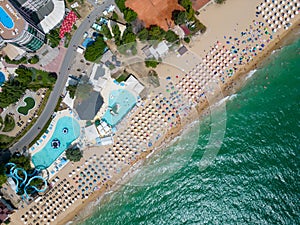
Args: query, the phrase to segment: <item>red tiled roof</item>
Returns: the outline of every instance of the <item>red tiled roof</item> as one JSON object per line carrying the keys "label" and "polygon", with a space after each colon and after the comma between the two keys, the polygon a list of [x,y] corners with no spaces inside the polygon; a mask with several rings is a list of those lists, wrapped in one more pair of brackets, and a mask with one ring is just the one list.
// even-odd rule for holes
{"label": "red tiled roof", "polygon": [[185,35],[189,35],[190,34],[190,30],[184,25],[182,25],[180,26],[183,31],[184,31]]}

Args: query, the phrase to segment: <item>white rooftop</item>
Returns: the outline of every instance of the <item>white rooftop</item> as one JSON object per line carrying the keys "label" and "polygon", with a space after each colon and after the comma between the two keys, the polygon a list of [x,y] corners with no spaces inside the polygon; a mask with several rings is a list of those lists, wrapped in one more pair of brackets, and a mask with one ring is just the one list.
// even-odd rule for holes
{"label": "white rooftop", "polygon": [[101,145],[112,145],[113,143],[113,138],[111,137],[103,137],[105,138],[101,138]]}
{"label": "white rooftop", "polygon": [[137,95],[138,95],[143,91],[144,87],[132,74],[126,81],[126,85],[128,89],[132,91]]}
{"label": "white rooftop", "polygon": [[69,90],[63,100],[63,104],[64,102],[67,106],[68,105],[69,108],[73,109],[74,103],[74,99],[71,98],[69,94]]}
{"label": "white rooftop", "polygon": [[168,48],[167,44],[163,41],[159,43],[156,49],[155,49],[160,56],[162,56],[168,52]]}
{"label": "white rooftop", "polygon": [[54,5],[53,11],[41,21],[39,25],[40,25],[45,33],[47,33],[60,23],[63,19],[65,14],[65,4],[63,0],[52,0]]}
{"label": "white rooftop", "polygon": [[96,138],[100,137],[99,136],[98,132],[95,125],[93,123],[93,125],[86,127],[85,128],[85,135],[88,141],[91,142],[95,142]]}

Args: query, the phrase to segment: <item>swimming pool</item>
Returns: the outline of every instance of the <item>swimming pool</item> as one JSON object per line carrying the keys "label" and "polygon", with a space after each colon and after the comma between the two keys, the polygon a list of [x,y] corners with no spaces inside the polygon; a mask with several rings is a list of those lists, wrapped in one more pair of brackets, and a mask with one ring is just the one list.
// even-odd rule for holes
{"label": "swimming pool", "polygon": [[[71,143],[79,137],[80,133],[80,127],[76,119],[66,116],[61,118],[57,121],[54,132],[50,139],[43,149],[42,149],[38,152],[32,156],[32,161],[35,166],[35,167],[40,165],[45,167],[47,168],[66,150]],[[53,142],[54,142],[58,139],[59,145],[54,147]]]}
{"label": "swimming pool", "polygon": [[87,38],[83,41],[82,45],[85,49],[86,48],[94,42],[95,41],[91,38]]}
{"label": "swimming pool", "polygon": [[12,19],[6,11],[0,6],[0,21],[4,27],[6,27],[8,29],[12,29],[14,27],[14,23]]}
{"label": "swimming pool", "polygon": [[0,87],[5,81],[5,76],[0,70]]}
{"label": "swimming pool", "polygon": [[134,107],[136,103],[136,99],[134,95],[130,92],[126,90],[122,89],[118,89],[111,92],[110,91],[108,107],[102,119],[103,120],[110,125],[114,127],[115,125],[119,123],[122,118]]}

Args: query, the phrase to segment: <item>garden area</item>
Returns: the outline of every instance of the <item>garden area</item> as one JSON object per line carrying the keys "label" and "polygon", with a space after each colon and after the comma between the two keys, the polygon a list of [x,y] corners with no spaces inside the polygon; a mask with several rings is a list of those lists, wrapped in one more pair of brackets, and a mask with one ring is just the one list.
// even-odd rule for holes
{"label": "garden area", "polygon": [[39,57],[36,55],[35,55],[32,57],[28,59],[26,56],[25,58],[25,56],[18,60],[11,60],[6,54],[4,57],[5,62],[9,64],[13,64],[17,65],[30,63],[31,64],[35,64],[39,62]]}
{"label": "garden area", "polygon": [[172,18],[174,21],[176,25],[184,26],[183,29],[186,27],[189,31],[191,35],[196,33],[200,31],[202,33],[204,33],[206,31],[206,27],[195,17],[195,12],[192,6],[192,4],[190,0],[178,0],[178,3],[185,8],[185,11],[175,10],[172,13]]}
{"label": "garden area", "polygon": [[35,106],[35,102],[33,98],[29,97],[26,97],[24,100],[24,101],[26,105],[24,106],[22,106],[18,107],[17,111],[21,114],[25,116],[28,114],[29,110],[30,110]]}
{"label": "garden area", "polygon": [[59,28],[55,28],[57,29],[52,29],[48,34],[47,32],[46,37],[50,46],[53,48],[57,47],[58,46],[61,39],[59,35]]}
{"label": "garden area", "polygon": [[4,119],[4,126],[2,131],[5,132],[9,132],[13,130],[15,126],[15,122],[13,117],[9,115],[6,115]]}
{"label": "garden area", "polygon": [[23,66],[21,66],[14,72],[18,75],[11,80],[4,83],[2,87],[2,92],[0,92],[0,107],[5,108],[10,105],[18,101],[25,92],[28,89],[36,91],[40,88],[47,88],[52,89],[58,76],[54,73],[48,73],[48,72],[31,68],[30,69]]}
{"label": "garden area", "polygon": [[85,51],[84,55],[85,59],[91,62],[94,62],[102,56],[105,52],[107,48],[107,46],[103,38],[103,35],[98,35],[94,42],[92,44],[88,45]]}

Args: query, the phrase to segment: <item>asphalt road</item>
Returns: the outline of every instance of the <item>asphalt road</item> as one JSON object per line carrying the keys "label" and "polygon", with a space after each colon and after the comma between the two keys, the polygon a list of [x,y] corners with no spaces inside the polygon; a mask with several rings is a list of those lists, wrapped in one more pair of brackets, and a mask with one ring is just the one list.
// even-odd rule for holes
{"label": "asphalt road", "polygon": [[48,120],[53,113],[59,98],[63,90],[68,78],[69,72],[73,58],[74,58],[76,53],[76,49],[85,31],[87,31],[97,17],[99,17],[101,14],[109,5],[114,4],[114,0],[107,0],[103,4],[96,6],[94,10],[85,19],[78,28],[73,36],[71,40],[68,48],[63,62],[58,75],[58,78],[52,91],[47,102],[46,106],[34,125],[31,128],[22,138],[9,149],[12,154],[18,151],[22,152],[23,149],[28,148],[28,146],[34,139],[38,135],[40,131],[45,125]]}

